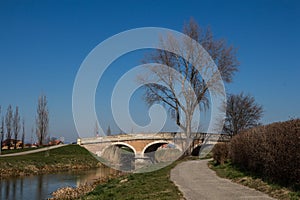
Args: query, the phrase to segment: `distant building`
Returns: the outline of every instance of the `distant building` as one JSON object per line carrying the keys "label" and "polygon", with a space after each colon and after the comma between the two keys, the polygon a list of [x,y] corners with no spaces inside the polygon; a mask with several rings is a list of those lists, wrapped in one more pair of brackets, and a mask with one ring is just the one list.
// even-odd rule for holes
{"label": "distant building", "polygon": [[55,145],[63,144],[64,143],[60,140],[53,140],[49,142],[49,144],[50,146]]}
{"label": "distant building", "polygon": [[7,139],[3,141],[2,144],[2,149],[8,149],[8,146],[10,146],[10,149],[14,149],[15,144],[16,142],[16,149],[18,149],[22,148],[23,144],[21,140]]}

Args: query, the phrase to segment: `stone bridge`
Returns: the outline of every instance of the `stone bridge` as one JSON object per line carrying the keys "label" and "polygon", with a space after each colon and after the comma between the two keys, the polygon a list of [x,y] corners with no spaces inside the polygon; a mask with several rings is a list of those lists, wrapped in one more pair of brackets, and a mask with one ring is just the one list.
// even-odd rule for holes
{"label": "stone bridge", "polygon": [[[143,134],[128,134],[107,136],[103,137],[83,138],[78,139],[76,142],[101,158],[109,149],[109,148],[114,146],[116,147],[125,148],[133,153],[135,165],[141,164],[150,159],[151,161],[151,157],[158,149],[167,148],[176,149],[181,152],[185,151],[187,146],[189,147],[193,155],[198,155],[200,149],[203,144],[211,145],[214,144],[220,140],[225,140],[224,135],[216,134],[195,133],[192,135],[192,139],[188,140],[187,139],[184,133],[169,132],[160,132],[162,133],[150,134],[151,133]],[[189,145],[186,144],[189,143]]]}

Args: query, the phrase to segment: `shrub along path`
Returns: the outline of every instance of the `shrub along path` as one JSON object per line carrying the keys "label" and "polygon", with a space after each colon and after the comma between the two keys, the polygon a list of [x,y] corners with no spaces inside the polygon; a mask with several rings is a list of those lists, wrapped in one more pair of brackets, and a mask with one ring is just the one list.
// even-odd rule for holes
{"label": "shrub along path", "polygon": [[181,163],[171,170],[171,179],[179,188],[182,192],[184,196],[187,200],[197,200],[202,199],[217,200],[221,199],[225,200],[240,199],[257,199],[262,200],[273,199],[265,194],[250,188],[234,183],[229,180],[218,177],[215,172],[208,168],[207,164],[208,160],[194,160]]}

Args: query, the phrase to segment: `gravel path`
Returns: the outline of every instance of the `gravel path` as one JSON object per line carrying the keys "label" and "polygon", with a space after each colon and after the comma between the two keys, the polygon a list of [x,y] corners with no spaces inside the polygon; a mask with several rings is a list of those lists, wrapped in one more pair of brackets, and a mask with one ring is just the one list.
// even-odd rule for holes
{"label": "gravel path", "polygon": [[17,156],[30,154],[44,151],[57,148],[65,146],[67,144],[62,144],[58,145],[47,147],[42,148],[33,150],[26,151],[17,153],[13,153],[9,154],[0,155],[0,157],[6,157]]}
{"label": "gravel path", "polygon": [[179,189],[187,200],[230,200],[241,199],[262,200],[273,199],[265,194],[250,188],[234,183],[229,180],[218,177],[214,171],[208,168],[207,164],[208,160],[198,160],[194,161],[189,161],[181,163],[174,168],[171,172],[171,179],[179,188]]}

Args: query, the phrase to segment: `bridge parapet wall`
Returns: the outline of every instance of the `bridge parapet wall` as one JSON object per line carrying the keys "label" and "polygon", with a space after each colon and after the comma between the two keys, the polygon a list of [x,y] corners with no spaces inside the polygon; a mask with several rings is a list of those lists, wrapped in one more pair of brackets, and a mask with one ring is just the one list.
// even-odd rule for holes
{"label": "bridge parapet wall", "polygon": [[[96,143],[115,142],[121,141],[138,140],[143,140],[147,139],[152,140],[158,139],[156,140],[166,139],[164,140],[179,139],[186,139],[186,135],[183,133],[161,132],[163,133],[147,133],[129,134],[119,135],[94,137],[88,138],[79,138],[77,142],[79,144],[91,144]],[[193,133],[193,138],[203,139],[208,135],[213,135],[216,139],[214,140],[218,140],[218,136],[220,136],[220,134],[213,134],[195,133],[194,135]]]}
{"label": "bridge parapet wall", "polygon": [[[164,133],[150,134],[136,134],[116,135],[103,137],[81,138],[77,140],[78,144],[83,146],[91,152],[100,156],[106,148],[112,145],[123,143],[125,147],[127,143],[131,148],[134,148],[133,151],[142,154],[146,146],[152,143],[159,141],[163,142],[176,144],[177,140],[177,147],[179,146],[178,144],[180,143],[184,146],[186,138],[185,133],[180,133],[162,132]],[[194,146],[201,145],[203,140],[207,144],[214,144],[221,140],[222,141],[228,141],[228,138],[226,136],[219,134],[206,134],[196,133],[193,142]],[[182,151],[184,149],[178,148]]]}

